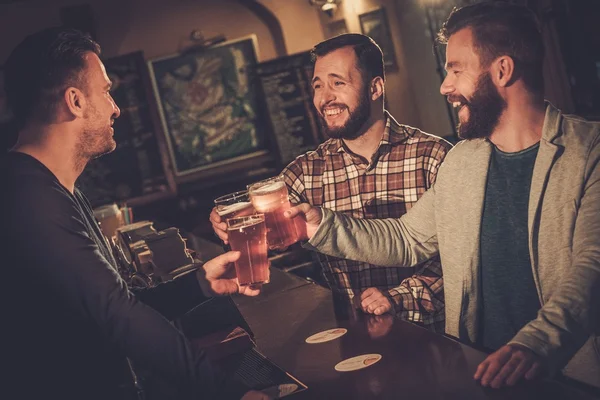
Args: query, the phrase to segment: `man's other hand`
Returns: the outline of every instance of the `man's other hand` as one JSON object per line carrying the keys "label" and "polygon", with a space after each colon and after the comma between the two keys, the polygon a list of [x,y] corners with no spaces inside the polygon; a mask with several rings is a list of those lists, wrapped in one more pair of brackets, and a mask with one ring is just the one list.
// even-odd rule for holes
{"label": "man's other hand", "polygon": [[542,359],[526,347],[514,344],[509,344],[503,346],[499,349],[487,357],[478,367],[474,376],[475,380],[480,380],[481,386],[490,386],[496,389],[506,386],[513,386],[523,377],[528,380],[534,379],[540,375],[542,364]]}
{"label": "man's other hand", "polygon": [[392,309],[392,305],[389,299],[377,288],[371,287],[362,292],[360,297],[361,303],[361,308],[364,312],[369,314],[380,315],[390,312]]}
{"label": "man's other hand", "polygon": [[304,240],[312,238],[318,227],[322,219],[322,214],[320,208],[311,206],[310,204],[303,203],[289,209],[285,213],[286,218],[295,218],[295,224],[300,240]]}
{"label": "man's other hand", "polygon": [[239,259],[241,253],[237,251],[230,251],[208,261],[197,270],[197,277],[201,288],[205,295],[209,296],[213,296],[217,295],[222,296],[239,293],[248,296],[257,296],[260,292],[260,287],[246,286],[240,286],[237,279],[233,262]]}

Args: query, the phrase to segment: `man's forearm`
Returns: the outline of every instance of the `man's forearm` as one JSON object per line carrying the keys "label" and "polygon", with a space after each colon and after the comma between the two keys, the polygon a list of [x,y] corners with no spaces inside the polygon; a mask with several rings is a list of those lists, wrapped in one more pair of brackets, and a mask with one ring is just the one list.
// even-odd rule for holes
{"label": "man's forearm", "polygon": [[322,208],[323,218],[315,234],[304,247],[329,255],[384,266],[413,266],[428,259],[437,254],[437,242],[420,242],[417,238],[413,237],[401,219],[388,219],[382,220],[368,219],[358,219]]}

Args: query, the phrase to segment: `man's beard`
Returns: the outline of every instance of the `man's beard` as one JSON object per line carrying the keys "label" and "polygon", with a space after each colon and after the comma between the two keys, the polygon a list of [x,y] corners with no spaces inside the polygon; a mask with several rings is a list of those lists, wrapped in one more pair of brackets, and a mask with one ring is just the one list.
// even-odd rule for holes
{"label": "man's beard", "polygon": [[500,95],[493,83],[489,72],[481,74],[478,79],[474,93],[470,101],[461,96],[449,96],[449,102],[459,101],[468,107],[469,114],[468,119],[465,123],[459,122],[458,127],[458,134],[460,138],[464,139],[489,138],[499,122],[500,117],[507,106],[506,102]]}
{"label": "man's beard", "polygon": [[77,146],[77,157],[79,161],[85,165],[91,160],[98,158],[115,150],[116,144],[109,127],[105,128],[86,129],[83,133]]}
{"label": "man's beard", "polygon": [[[362,135],[364,126],[370,118],[370,112],[369,93],[368,88],[365,88],[362,95],[359,100],[359,104],[353,112],[348,109],[349,117],[345,124],[339,127],[329,127],[323,114],[324,114],[323,110],[318,114],[321,125],[324,131],[330,138],[339,139],[339,138],[351,140],[355,139]],[[327,106],[338,106],[342,108],[347,106],[338,103],[334,103]]]}

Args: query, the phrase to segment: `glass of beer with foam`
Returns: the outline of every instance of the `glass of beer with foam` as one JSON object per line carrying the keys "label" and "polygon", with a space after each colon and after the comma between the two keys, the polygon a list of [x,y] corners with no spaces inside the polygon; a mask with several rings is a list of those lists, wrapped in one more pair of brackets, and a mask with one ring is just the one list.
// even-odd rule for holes
{"label": "glass of beer with foam", "polygon": [[237,278],[240,286],[255,285],[268,283],[270,275],[268,257],[267,232],[265,224],[265,216],[262,214],[254,214],[254,215],[235,217],[227,219],[228,233],[230,245],[232,250],[241,252],[241,256],[235,263]]}
{"label": "glass of beer with foam", "polygon": [[248,186],[251,202],[255,210],[259,213],[264,213],[267,230],[267,239],[270,249],[283,249],[298,241],[299,237],[293,220],[285,217],[284,212],[291,208],[287,188],[285,184],[283,176],[278,176],[254,183]]}
{"label": "glass of beer with foam", "polygon": [[241,191],[235,192],[219,197],[214,200],[216,211],[225,223],[228,218],[232,218],[238,216],[245,216],[254,214],[255,211],[250,201],[248,190]]}

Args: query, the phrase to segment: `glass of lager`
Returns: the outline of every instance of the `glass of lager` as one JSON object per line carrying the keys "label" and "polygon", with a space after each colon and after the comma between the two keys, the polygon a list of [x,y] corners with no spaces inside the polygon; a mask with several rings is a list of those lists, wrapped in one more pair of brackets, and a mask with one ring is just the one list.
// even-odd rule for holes
{"label": "glass of lager", "polygon": [[232,193],[219,197],[214,200],[216,211],[224,223],[228,218],[232,218],[238,216],[245,216],[254,214],[255,211],[250,201],[249,195],[247,190]]}
{"label": "glass of lager", "polygon": [[287,187],[285,184],[283,176],[275,177],[254,183],[248,186],[251,201],[254,208],[257,212],[265,214],[265,220],[267,228],[267,239],[270,249],[283,249],[298,241],[298,234],[296,230],[294,220],[285,217],[284,212],[290,209],[290,204]]}
{"label": "glass of lager", "polygon": [[265,224],[265,216],[262,214],[254,214],[254,215],[235,217],[227,219],[229,242],[232,250],[241,252],[241,256],[235,263],[237,278],[240,286],[255,285],[268,283],[270,274],[269,270],[267,236],[267,230]]}

